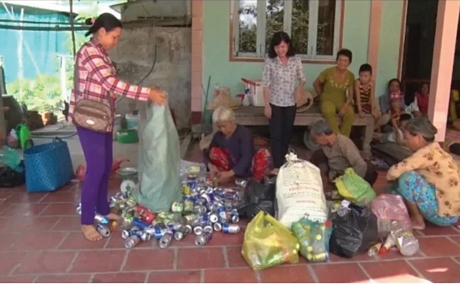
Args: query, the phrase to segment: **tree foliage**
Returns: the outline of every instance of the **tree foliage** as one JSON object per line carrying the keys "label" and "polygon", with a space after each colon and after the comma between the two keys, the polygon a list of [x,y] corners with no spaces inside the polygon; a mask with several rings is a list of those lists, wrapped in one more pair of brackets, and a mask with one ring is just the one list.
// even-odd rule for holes
{"label": "tree foliage", "polygon": [[[62,94],[61,89],[60,64],[59,59],[55,63],[55,74],[38,74],[34,79],[19,78],[7,85],[7,89],[8,93],[14,96],[18,102],[26,104],[29,110],[36,110],[40,112],[56,111],[56,110],[60,109],[63,97],[68,94]],[[66,86],[68,92],[73,86],[73,82],[74,60],[70,58],[66,58],[65,70],[66,72]],[[83,32],[79,31],[75,33],[76,43],[77,51],[86,40]],[[72,43],[71,32],[67,32],[67,38],[64,44],[68,55],[72,54]],[[80,22],[92,15],[89,13],[77,17],[77,22]]]}
{"label": "tree foliage", "polygon": [[[311,52],[308,49],[309,12],[309,1],[302,0],[292,0],[291,29],[291,33],[292,43],[299,54],[307,54]],[[266,13],[265,42],[267,52],[272,35],[276,32],[283,30],[284,15],[283,0],[267,0]],[[248,53],[254,53],[257,49],[257,25],[241,20],[239,22],[239,39],[238,46],[239,52]],[[317,54],[324,55],[332,55],[331,33],[333,33],[333,29],[334,23],[330,21],[327,14],[325,20],[319,17],[317,39]],[[257,19],[257,9],[256,5],[249,5],[239,9],[240,16],[241,15]]]}

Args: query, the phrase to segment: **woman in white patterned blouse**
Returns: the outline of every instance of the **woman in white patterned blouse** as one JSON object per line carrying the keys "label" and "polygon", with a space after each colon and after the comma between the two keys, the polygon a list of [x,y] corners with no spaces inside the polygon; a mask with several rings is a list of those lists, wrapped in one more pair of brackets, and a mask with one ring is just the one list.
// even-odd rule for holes
{"label": "woman in white patterned blouse", "polygon": [[[272,38],[263,72],[263,79],[265,106],[265,115],[269,120],[270,129],[271,149],[275,174],[284,162],[284,158],[287,153],[292,132],[296,113],[296,103],[299,99],[305,83],[305,76],[303,70],[301,59],[295,55],[295,52],[288,34],[284,32],[276,32]],[[299,81],[298,85],[296,86],[297,81]]]}

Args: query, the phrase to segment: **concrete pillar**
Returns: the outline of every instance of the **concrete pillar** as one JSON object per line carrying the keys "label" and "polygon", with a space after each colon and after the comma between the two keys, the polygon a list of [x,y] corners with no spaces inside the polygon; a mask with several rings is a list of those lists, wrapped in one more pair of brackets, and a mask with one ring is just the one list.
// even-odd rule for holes
{"label": "concrete pillar", "polygon": [[433,57],[430,92],[429,103],[428,116],[432,122],[438,129],[437,141],[444,141],[445,137],[447,120],[449,107],[449,102],[455,50],[460,9],[460,1],[456,0],[450,1],[439,0],[436,23],[435,41]]}

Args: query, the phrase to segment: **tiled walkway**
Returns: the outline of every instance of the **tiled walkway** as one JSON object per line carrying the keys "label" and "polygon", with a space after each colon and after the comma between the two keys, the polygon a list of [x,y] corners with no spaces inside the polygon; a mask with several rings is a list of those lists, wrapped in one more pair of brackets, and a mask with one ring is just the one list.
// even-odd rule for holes
{"label": "tiled walkway", "polygon": [[[351,259],[342,259],[332,255],[330,263],[312,265],[301,259],[299,264],[282,266],[259,272],[253,272],[241,257],[241,246],[243,239],[243,233],[236,235],[223,235],[217,232],[209,245],[199,248],[195,247],[191,236],[180,242],[176,242],[168,249],[159,249],[153,241],[144,243],[130,251],[124,249],[120,233],[116,233],[110,238],[96,243],[86,242],[79,230],[79,217],[75,213],[75,205],[79,199],[79,187],[74,183],[54,193],[46,194],[27,194],[23,188],[15,189],[0,189],[0,282],[191,282],[384,282],[458,282],[460,278],[460,230],[456,228],[435,228],[430,226],[418,236],[421,246],[419,254],[411,258],[403,258],[397,252],[375,257],[364,255],[358,255]],[[377,182],[376,190],[386,186],[383,173]],[[112,194],[117,192],[119,181],[112,181]]]}

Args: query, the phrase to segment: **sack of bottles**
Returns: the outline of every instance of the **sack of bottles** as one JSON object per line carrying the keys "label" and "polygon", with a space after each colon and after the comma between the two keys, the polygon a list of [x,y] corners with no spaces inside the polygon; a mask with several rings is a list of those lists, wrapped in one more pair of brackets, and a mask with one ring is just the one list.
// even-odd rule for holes
{"label": "sack of bottles", "polygon": [[249,223],[245,232],[242,251],[242,255],[251,268],[256,271],[279,265],[285,263],[298,263],[299,259],[298,253],[299,247],[297,240],[290,231],[274,218],[261,210],[250,223]]}
{"label": "sack of bottles", "polygon": [[321,222],[315,222],[311,221],[304,217],[296,222],[292,222],[291,229],[296,237],[300,245],[300,254],[304,257],[310,262],[327,262],[329,258],[329,242],[332,231],[331,221]]}

